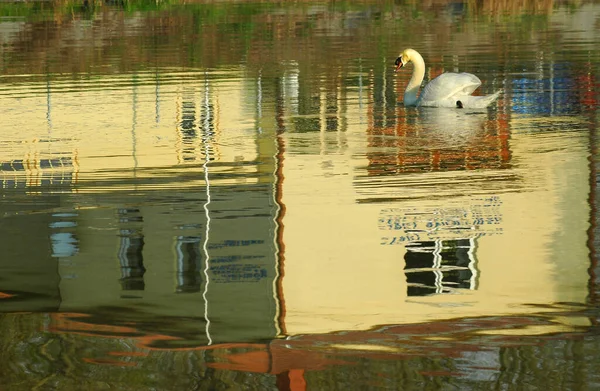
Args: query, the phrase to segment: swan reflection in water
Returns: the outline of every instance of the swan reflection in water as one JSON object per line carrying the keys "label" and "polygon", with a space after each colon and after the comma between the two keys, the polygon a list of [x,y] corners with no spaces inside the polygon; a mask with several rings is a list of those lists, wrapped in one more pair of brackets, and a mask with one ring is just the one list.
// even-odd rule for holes
{"label": "swan reflection in water", "polygon": [[400,106],[397,110],[396,124],[386,127],[369,127],[369,148],[367,154],[369,175],[389,175],[402,172],[467,170],[491,168],[509,168],[510,158],[508,121],[504,120],[501,115],[483,110],[477,110],[421,107],[417,108],[405,108]]}

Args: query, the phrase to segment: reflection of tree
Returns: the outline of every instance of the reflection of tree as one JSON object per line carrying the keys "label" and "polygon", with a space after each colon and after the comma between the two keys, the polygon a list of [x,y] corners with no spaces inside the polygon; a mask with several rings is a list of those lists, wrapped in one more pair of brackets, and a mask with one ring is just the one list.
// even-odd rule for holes
{"label": "reflection of tree", "polygon": [[[506,42],[506,36],[493,31],[495,20],[484,16],[528,13],[539,14],[543,21],[552,6],[552,1],[429,2],[400,5],[375,1],[349,8],[345,2],[337,2],[330,8],[306,8],[285,4],[202,4],[161,6],[155,13],[140,12],[129,14],[119,6],[105,7],[91,15],[56,3],[49,7],[55,14],[45,14],[38,9],[8,7],[5,12],[20,12],[31,17],[35,22],[24,24],[20,33],[9,35],[11,43],[8,47],[1,47],[0,66],[5,74],[123,73],[138,70],[142,64],[153,64],[158,67],[188,66],[210,68],[219,65],[234,65],[244,62],[254,69],[273,70],[279,67],[278,60],[297,60],[302,74],[338,72],[336,68],[353,63],[358,58],[380,58],[398,50],[398,42],[414,42],[411,31],[434,37],[460,36],[463,47],[447,47],[447,39],[432,41],[422,48],[429,59],[451,50],[453,55],[467,55],[466,47],[484,40],[501,48]],[[515,32],[533,41],[546,30],[525,20],[515,20]],[[328,58],[326,63],[315,62],[314,58]],[[415,12],[425,12],[418,18],[409,17]],[[146,4],[140,1],[129,1],[127,5]],[[373,36],[378,36],[379,44],[373,45]],[[147,6],[156,8],[158,3],[151,1]],[[341,49],[331,53],[332,46]],[[93,24],[85,20],[91,17]]]}

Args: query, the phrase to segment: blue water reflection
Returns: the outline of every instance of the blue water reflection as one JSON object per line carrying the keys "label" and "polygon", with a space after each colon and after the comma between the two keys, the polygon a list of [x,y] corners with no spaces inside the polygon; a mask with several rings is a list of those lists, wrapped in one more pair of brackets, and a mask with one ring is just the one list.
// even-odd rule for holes
{"label": "blue water reflection", "polygon": [[589,91],[593,86],[585,76],[585,70],[575,69],[576,65],[568,63],[554,63],[537,75],[531,75],[532,77],[517,78],[512,81],[513,96],[511,109],[513,113],[524,114],[546,114],[561,115],[578,114],[587,109],[586,107],[589,102],[585,102],[585,91]]}

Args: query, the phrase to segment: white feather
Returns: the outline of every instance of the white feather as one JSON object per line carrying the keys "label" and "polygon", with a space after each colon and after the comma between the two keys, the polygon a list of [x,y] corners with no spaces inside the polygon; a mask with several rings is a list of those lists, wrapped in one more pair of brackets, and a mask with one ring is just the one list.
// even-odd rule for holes
{"label": "white feather", "polygon": [[472,94],[481,84],[480,79],[475,75],[468,73],[445,73],[435,78],[425,86],[423,90],[417,98],[417,93],[424,76],[425,70],[425,64],[421,55],[416,51],[412,49],[406,49],[400,56],[402,63],[405,64],[412,61],[414,65],[412,77],[405,91],[404,98],[405,105],[409,105],[429,107],[453,107],[476,108],[485,108],[497,99],[501,91],[498,91],[491,95],[479,96],[473,96]]}

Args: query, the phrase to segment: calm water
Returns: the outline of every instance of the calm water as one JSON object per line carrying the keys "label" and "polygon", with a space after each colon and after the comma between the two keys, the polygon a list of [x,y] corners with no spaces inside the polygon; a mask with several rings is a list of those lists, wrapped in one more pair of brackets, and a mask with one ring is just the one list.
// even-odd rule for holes
{"label": "calm water", "polygon": [[[432,5],[404,5],[383,1],[282,4],[178,4],[132,1],[125,6],[36,3],[0,4],[0,383],[5,389],[254,390],[412,389],[583,390],[600,388],[600,284],[598,212],[600,45],[600,3],[549,1],[436,2]],[[484,111],[404,108],[401,98],[412,68],[394,74],[394,60],[406,46],[421,51],[428,67],[427,81],[445,71],[469,71],[482,78],[481,94],[504,89],[497,103]]]}

